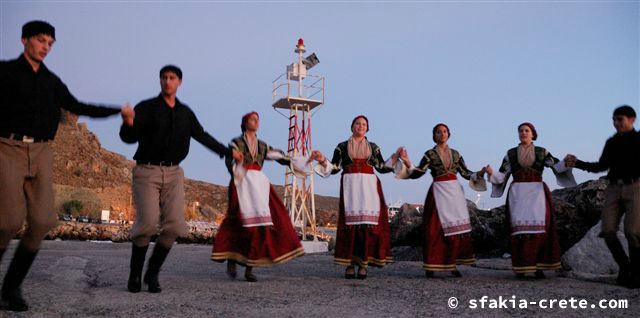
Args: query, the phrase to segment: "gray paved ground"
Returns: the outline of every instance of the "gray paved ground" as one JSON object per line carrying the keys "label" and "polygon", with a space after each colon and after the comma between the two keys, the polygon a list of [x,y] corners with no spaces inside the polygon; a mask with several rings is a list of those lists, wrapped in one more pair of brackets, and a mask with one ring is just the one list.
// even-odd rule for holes
{"label": "gray paved ground", "polygon": [[[175,245],[161,274],[162,294],[139,293],[134,295],[126,291],[130,244],[117,244],[82,242],[62,242],[46,241],[24,286],[24,291],[33,309],[24,315],[0,311],[0,317],[259,317],[349,317],[502,316],[544,316],[559,317],[622,316],[638,317],[640,312],[640,290],[630,290],[602,283],[588,282],[557,276],[552,273],[547,280],[516,281],[504,260],[482,260],[477,268],[461,267],[464,278],[455,279],[445,275],[432,279],[425,279],[419,262],[398,262],[383,269],[371,269],[367,281],[346,280],[342,278],[343,268],[332,264],[332,257],[327,254],[305,256],[280,266],[255,270],[260,282],[250,283],[241,280],[231,281],[224,275],[225,265],[208,260],[211,247],[199,245]],[[586,299],[590,304],[601,299],[627,299],[629,304],[629,309],[541,309],[536,307],[527,309],[468,309],[470,300],[484,296],[510,298],[515,295],[517,300],[539,301],[544,298],[568,299]],[[5,255],[0,268],[0,274],[4,276],[16,242],[12,242],[11,248]],[[449,309],[448,304],[449,297],[457,297],[459,301],[458,309]]]}

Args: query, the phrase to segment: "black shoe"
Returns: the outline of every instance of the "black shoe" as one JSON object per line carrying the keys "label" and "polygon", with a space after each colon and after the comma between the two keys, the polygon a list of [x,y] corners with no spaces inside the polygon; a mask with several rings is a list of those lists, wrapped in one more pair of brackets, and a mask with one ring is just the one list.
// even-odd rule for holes
{"label": "black shoe", "polygon": [[247,282],[257,282],[257,278],[254,274],[250,273],[245,273],[244,277]]}
{"label": "black shoe", "polygon": [[1,292],[1,297],[3,308],[12,311],[26,311],[29,309],[27,304],[22,295],[20,287],[30,268],[38,252],[39,251],[31,251],[24,247],[21,243],[17,248],[12,261],[10,264],[4,279]]}
{"label": "black shoe", "polygon": [[620,268],[616,280],[616,285],[622,286],[625,287],[629,287],[629,286],[631,282],[631,274],[629,270]]}
{"label": "black shoe", "polygon": [[162,290],[159,281],[159,272],[150,272],[148,269],[143,278],[144,283],[148,285],[148,292],[153,293],[160,293]]}
{"label": "black shoe", "polygon": [[525,277],[525,273],[517,273],[515,274],[517,279],[524,279]]}
{"label": "black shoe", "polygon": [[[345,271],[345,279],[355,279],[356,277],[355,268],[352,266],[348,266]],[[350,274],[350,271],[354,271],[352,272]]]}
{"label": "black shoe", "polygon": [[630,248],[630,261],[631,269],[630,274],[629,283],[627,287],[632,289],[636,289],[640,288],[640,248]]}
{"label": "black shoe", "polygon": [[[616,279],[616,284],[622,286],[629,287],[631,283],[631,272],[630,257],[628,257],[622,246],[621,242],[615,237],[613,238],[606,238],[605,242],[611,253],[614,259],[618,265],[619,269],[618,275]],[[632,249],[630,249],[630,254],[632,254]]]}
{"label": "black shoe", "polygon": [[29,309],[28,305],[22,295],[20,288],[18,288],[11,291],[2,292],[1,304],[1,308],[10,311],[21,312],[28,311]]}
{"label": "black shoe", "polygon": [[141,291],[142,285],[142,273],[144,265],[145,258],[148,247],[148,245],[143,247],[139,247],[132,243],[132,253],[130,263],[130,273],[127,286],[129,291],[132,293],[137,293]]}
{"label": "black shoe", "polygon": [[159,274],[161,267],[165,260],[171,248],[163,248],[160,244],[156,243],[154,248],[153,253],[149,260],[149,264],[146,272],[143,279],[144,283],[148,285],[148,291],[152,293],[160,293],[162,290],[159,281]]}
{"label": "black shoe", "polygon": [[546,278],[546,276],[542,270],[537,270],[534,275],[538,279],[542,279]]}
{"label": "black shoe", "polygon": [[228,259],[227,262],[227,269],[226,273],[229,278],[233,280],[235,280],[237,276],[236,264],[235,261]]}
{"label": "black shoe", "polygon": [[434,272],[432,271],[426,270],[425,273],[426,277],[429,278],[433,278],[434,276]]}
{"label": "black shoe", "polygon": [[451,274],[455,277],[458,278],[462,277],[462,275],[460,271],[456,270],[452,271],[451,270]]}
{"label": "black shoe", "polygon": [[244,276],[246,281],[251,282],[255,282],[257,281],[257,277],[252,273],[252,267],[248,266],[247,266],[245,270],[245,274]]}
{"label": "black shoe", "polygon": [[[367,278],[367,274],[368,274],[366,269],[362,268],[359,268],[356,278],[360,280],[365,280]],[[361,271],[364,269],[364,273]]]}

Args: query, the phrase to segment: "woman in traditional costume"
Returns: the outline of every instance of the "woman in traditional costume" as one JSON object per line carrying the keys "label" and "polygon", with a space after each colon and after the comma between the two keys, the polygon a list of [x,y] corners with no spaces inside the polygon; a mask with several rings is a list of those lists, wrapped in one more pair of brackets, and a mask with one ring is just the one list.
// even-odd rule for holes
{"label": "woman in traditional costume", "polygon": [[403,179],[416,179],[422,177],[430,168],[433,179],[433,183],[428,190],[424,207],[423,220],[424,238],[423,242],[424,268],[427,277],[433,277],[435,272],[450,272],[456,277],[462,277],[456,265],[471,265],[475,263],[471,233],[471,226],[467,202],[461,186],[456,177],[458,173],[464,178],[468,180],[471,188],[477,191],[486,191],[486,185],[484,178],[484,168],[478,172],[473,172],[469,170],[459,152],[450,148],[447,143],[451,135],[447,125],[440,123],[433,128],[433,139],[436,144],[433,148],[426,151],[417,167],[413,166],[407,155],[406,149],[402,149],[399,154],[402,163],[398,162],[396,172],[397,177]]}
{"label": "woman in traditional costume", "polygon": [[[345,279],[366,279],[368,266],[382,267],[392,262],[392,258],[390,250],[390,232],[387,208],[383,194],[380,181],[374,173],[374,169],[380,173],[388,173],[393,171],[392,165],[387,165],[381,154],[380,148],[374,143],[369,141],[364,135],[370,130],[367,117],[360,115],[353,119],[351,127],[352,135],[348,140],[341,143],[335,148],[331,162],[317,150],[312,153],[312,158],[321,163],[314,168],[316,172],[324,178],[342,171],[339,205],[339,214],[334,261],[339,265],[346,266]],[[357,275],[354,266],[358,266]]]}
{"label": "woman in traditional costume", "polygon": [[259,127],[259,115],[254,111],[243,116],[241,127],[243,134],[230,142],[230,148],[241,153],[241,159],[237,162],[227,159],[226,164],[232,176],[229,187],[229,202],[226,216],[221,225],[215,238],[211,260],[219,262],[227,261],[227,275],[234,280],[236,276],[236,263],[246,267],[245,280],[252,282],[258,280],[252,272],[252,267],[265,266],[284,263],[305,253],[291,221],[286,208],[265,175],[261,170],[265,160],[274,160],[283,165],[292,165],[291,159],[281,151],[273,148],[257,138],[257,131]]}
{"label": "woman in traditional costume", "polygon": [[537,131],[531,123],[525,122],[518,126],[520,145],[508,150],[498,172],[494,171],[490,166],[485,167],[489,176],[489,180],[493,185],[491,197],[501,197],[504,192],[509,176],[513,175],[513,181],[507,194],[506,214],[510,224],[511,232],[512,268],[518,278],[524,277],[526,273],[535,273],[536,278],[545,278],[544,270],[555,270],[561,268],[560,257],[561,257],[552,199],[549,189],[542,179],[544,167],[550,167],[556,176],[558,184],[563,187],[576,185],[570,168],[566,167],[565,160],[561,161],[554,157],[544,148],[536,146],[532,143],[537,139]]}

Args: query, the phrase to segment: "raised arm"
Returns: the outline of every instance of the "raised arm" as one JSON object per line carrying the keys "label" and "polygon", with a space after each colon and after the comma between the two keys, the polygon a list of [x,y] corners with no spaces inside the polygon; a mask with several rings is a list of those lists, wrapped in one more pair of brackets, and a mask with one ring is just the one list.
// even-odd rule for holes
{"label": "raised arm", "polygon": [[340,147],[341,146],[337,146],[333,153],[331,162],[318,151],[316,151],[312,154],[319,163],[319,164],[315,166],[314,171],[319,175],[326,178],[333,174],[336,174],[342,170],[342,151]]}
{"label": "raised arm", "polygon": [[596,173],[603,172],[608,170],[610,166],[610,143],[611,142],[607,141],[602,152],[601,156],[597,162],[587,162],[577,159],[575,161],[575,168],[587,171],[592,173]]}
{"label": "raised arm", "polygon": [[122,141],[126,143],[130,144],[138,142],[139,138],[139,132],[142,131],[145,124],[146,118],[146,114],[143,109],[142,105],[137,105],[134,109],[135,115],[132,120],[129,118],[123,118],[123,123],[120,129],[119,135]]}
{"label": "raised arm", "polygon": [[380,147],[376,147],[375,153],[373,154],[375,158],[376,162],[376,164],[373,168],[378,172],[382,174],[383,174],[395,171],[394,170],[393,166],[388,166],[381,153]]}
{"label": "raised arm", "polygon": [[560,160],[552,155],[550,152],[546,151],[545,156],[545,160],[544,162],[545,166],[551,168],[556,178],[558,185],[565,187],[571,187],[577,184],[574,177],[572,173],[572,169],[564,160]]}
{"label": "raised arm", "polygon": [[204,129],[193,112],[190,112],[191,122],[191,136],[197,141],[212,151],[219,155],[220,158],[226,157],[230,157],[231,153],[230,149],[218,141],[207,132]]}
{"label": "raised arm", "polygon": [[478,191],[486,191],[487,189],[486,183],[484,179],[485,168],[484,168],[477,172],[473,172],[467,168],[466,164],[462,156],[459,156],[459,162],[458,160],[457,170],[460,175],[465,179],[469,180],[469,185],[473,190]]}
{"label": "raised arm", "polygon": [[468,169],[468,168],[462,156],[460,156],[459,159],[458,163],[457,168],[458,173],[465,179],[470,180],[472,176],[475,173]]}
{"label": "raised arm", "polygon": [[267,145],[267,152],[266,157],[265,159],[269,160],[273,160],[277,162],[282,165],[286,166],[291,164],[292,159],[288,156],[282,150],[272,147],[269,145]]}
{"label": "raised arm", "polygon": [[427,152],[425,152],[422,158],[418,167],[414,166],[408,157],[406,149],[403,149],[400,153],[400,158],[403,162],[397,164],[399,167],[396,172],[396,177],[400,179],[415,179],[419,178],[425,174],[429,168],[431,161],[428,156]]}
{"label": "raised arm", "polygon": [[120,113],[121,108],[114,106],[94,105],[80,102],[72,95],[65,84],[58,80],[55,91],[56,97],[60,104],[60,107],[75,114],[98,118],[107,117]]}

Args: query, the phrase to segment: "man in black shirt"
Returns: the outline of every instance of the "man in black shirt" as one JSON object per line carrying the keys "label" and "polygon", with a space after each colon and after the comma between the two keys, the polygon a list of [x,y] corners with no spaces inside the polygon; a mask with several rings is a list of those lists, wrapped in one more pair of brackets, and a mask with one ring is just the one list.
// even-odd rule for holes
{"label": "man in black shirt", "polygon": [[[620,268],[617,283],[632,288],[640,288],[640,134],[634,128],[636,116],[635,110],[626,104],[615,109],[613,115],[613,124],[617,131],[615,135],[608,139],[598,162],[584,162],[570,155],[568,164],[590,172],[599,172],[608,171],[607,178],[609,183],[605,191],[605,201],[602,213],[602,230],[601,234]],[[621,220],[624,215],[624,232],[628,242],[629,250],[628,258],[616,234]]]}
{"label": "man in black shirt", "polygon": [[[28,226],[16,250],[3,282],[0,303],[1,308],[14,311],[27,311],[28,306],[21,294],[21,285],[40,247],[42,240],[47,232],[57,225],[57,216],[54,210],[53,177],[53,152],[51,148],[51,142],[55,137],[61,115],[61,108],[77,114],[93,117],[107,117],[122,112],[119,108],[91,105],[79,102],[69,91],[65,84],[42,63],[55,41],[55,28],[44,21],[32,21],[25,24],[22,29],[22,42],[25,50],[18,59],[0,62],[0,260],[9,243],[26,220]],[[123,118],[131,118],[133,111],[131,107],[122,107]]]}
{"label": "man in black shirt", "polygon": [[[161,231],[158,237],[143,280],[148,286],[149,293],[161,293],[158,277],[160,269],[174,242],[177,237],[186,235],[187,229],[184,217],[184,173],[179,164],[187,156],[191,137],[222,157],[233,155],[229,149],[215,139],[205,131],[190,108],[178,100],[176,96],[177,91],[182,82],[182,72],[177,66],[167,65],[160,70],[161,95],[141,102],[135,108],[135,118],[124,119],[120,132],[121,139],[128,144],[138,142],[138,148],[134,156],[137,164],[133,170],[132,187],[136,211],[136,223],[131,231],[132,251],[128,288],[131,293],[140,292],[142,285],[141,280],[145,257],[151,237],[157,233],[157,226],[159,222]],[[240,155],[234,152],[233,157]]]}

